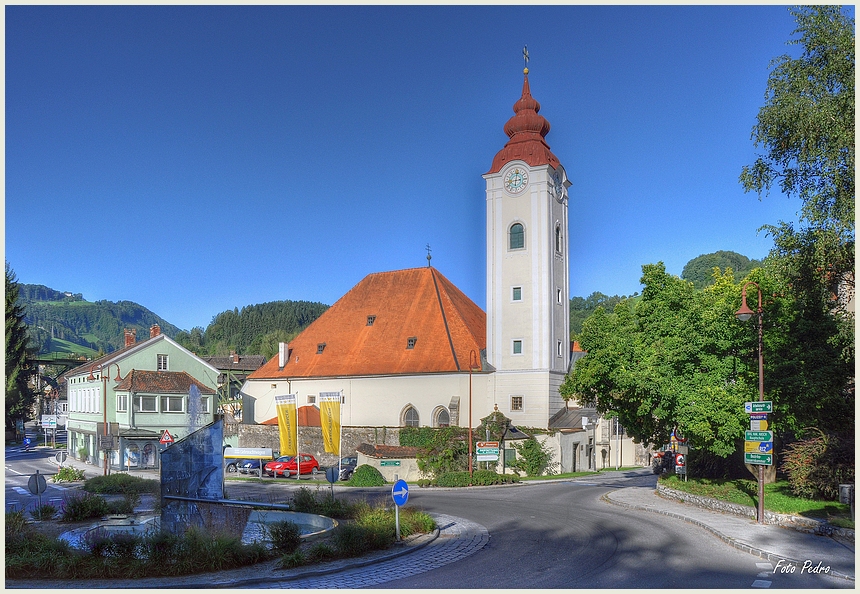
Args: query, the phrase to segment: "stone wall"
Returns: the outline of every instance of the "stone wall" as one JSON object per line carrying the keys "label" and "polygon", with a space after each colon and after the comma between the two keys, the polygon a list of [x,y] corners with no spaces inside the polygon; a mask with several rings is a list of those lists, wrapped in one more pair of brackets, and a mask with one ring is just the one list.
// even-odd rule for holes
{"label": "stone wall", "polygon": [[[696,495],[668,488],[657,481],[657,494],[665,498],[679,501],[707,509],[741,516],[756,519],[758,510],[754,507],[737,504],[703,496]],[[826,521],[786,514],[780,514],[765,510],[765,523],[822,535],[832,535],[837,534],[850,539],[854,539],[854,531],[845,529],[830,525]]]}
{"label": "stone wall", "polygon": [[[373,445],[386,445],[399,446],[399,427],[343,427],[342,436],[342,456],[355,456],[357,447],[362,443],[367,443]],[[238,435],[238,447],[255,447],[270,448],[275,452],[279,452],[280,448],[279,428],[275,425],[256,425],[236,424]],[[321,427],[305,427],[299,426],[299,448],[302,453],[313,454],[322,466],[332,466],[338,464],[338,455],[325,452]]]}

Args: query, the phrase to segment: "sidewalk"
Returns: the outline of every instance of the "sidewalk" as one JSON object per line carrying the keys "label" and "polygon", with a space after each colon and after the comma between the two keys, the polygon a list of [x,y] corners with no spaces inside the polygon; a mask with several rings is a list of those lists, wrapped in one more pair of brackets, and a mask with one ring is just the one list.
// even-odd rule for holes
{"label": "sidewalk", "polygon": [[773,565],[783,567],[790,563],[801,569],[806,567],[806,571],[821,564],[820,568],[830,567],[828,574],[855,581],[855,543],[849,539],[827,537],[778,526],[757,524],[754,520],[731,514],[712,511],[688,504],[663,498],[657,495],[652,487],[626,487],[608,493],[603,497],[607,502],[628,508],[656,513],[680,519],[701,527],[710,532],[731,546],[769,560]]}

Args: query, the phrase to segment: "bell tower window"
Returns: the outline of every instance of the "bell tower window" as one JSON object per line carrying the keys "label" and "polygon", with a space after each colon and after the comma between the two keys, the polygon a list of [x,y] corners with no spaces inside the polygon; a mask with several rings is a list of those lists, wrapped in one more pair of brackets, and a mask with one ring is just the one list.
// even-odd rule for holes
{"label": "bell tower window", "polygon": [[510,227],[509,234],[509,249],[513,250],[518,249],[524,249],[524,226],[520,223],[515,223]]}

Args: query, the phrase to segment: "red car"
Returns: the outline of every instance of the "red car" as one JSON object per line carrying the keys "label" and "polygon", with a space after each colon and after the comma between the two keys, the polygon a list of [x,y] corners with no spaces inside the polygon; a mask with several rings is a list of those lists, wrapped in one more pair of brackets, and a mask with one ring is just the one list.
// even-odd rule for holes
{"label": "red car", "polygon": [[[287,455],[278,458],[265,464],[264,471],[268,476],[275,477],[279,476],[288,477],[299,474],[295,456]],[[313,455],[303,453],[298,456],[300,459],[300,470],[302,475],[312,474],[316,475],[319,471],[319,464]]]}

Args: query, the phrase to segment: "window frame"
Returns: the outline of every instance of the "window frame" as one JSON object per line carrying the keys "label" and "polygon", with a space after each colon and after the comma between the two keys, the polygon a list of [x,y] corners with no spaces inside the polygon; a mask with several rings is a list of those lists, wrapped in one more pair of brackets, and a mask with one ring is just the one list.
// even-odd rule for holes
{"label": "window frame", "polygon": [[[144,394],[135,394],[133,405],[137,403],[138,407],[135,412],[144,413],[158,413],[158,398],[156,395]],[[153,404],[153,409],[145,409],[143,406],[144,400],[152,400]]]}
{"label": "window frame", "polygon": [[522,286],[511,286],[511,302],[523,302],[522,291]]}
{"label": "window frame", "polygon": [[[161,404],[160,412],[169,414],[184,413],[186,412],[185,399],[185,395],[165,394],[160,395],[160,406]],[[180,402],[180,410],[175,410],[170,407],[170,404],[176,401]],[[166,402],[168,406],[164,406]]]}
{"label": "window frame", "polygon": [[[417,410],[413,405],[409,405],[403,412],[403,425],[406,427],[420,427],[420,415]],[[414,421],[410,420],[410,413],[414,413],[415,418]]]}
{"label": "window frame", "polygon": [[116,412],[128,413],[128,407],[129,393],[116,393]]}
{"label": "window frame", "polygon": [[156,371],[169,371],[169,354],[157,354],[157,360]]}
{"label": "window frame", "polygon": [[[520,412],[524,411],[524,396],[520,395],[510,395],[510,412]],[[515,405],[518,404],[518,406]]]}
{"label": "window frame", "polygon": [[[517,220],[508,227],[507,237],[508,251],[516,251],[525,250],[526,245],[525,238],[525,227],[523,223]],[[514,237],[516,234],[519,238],[521,245],[514,246]],[[519,227],[519,231],[514,234],[514,227]]]}
{"label": "window frame", "polygon": [[[523,354],[524,341],[520,338],[515,338],[517,339],[512,339],[511,344],[511,354],[514,356],[522,356]],[[517,347],[519,347],[519,352],[517,352]]]}

